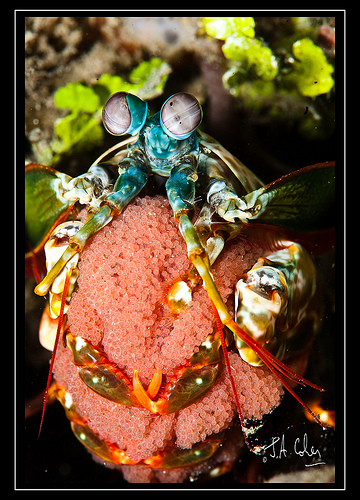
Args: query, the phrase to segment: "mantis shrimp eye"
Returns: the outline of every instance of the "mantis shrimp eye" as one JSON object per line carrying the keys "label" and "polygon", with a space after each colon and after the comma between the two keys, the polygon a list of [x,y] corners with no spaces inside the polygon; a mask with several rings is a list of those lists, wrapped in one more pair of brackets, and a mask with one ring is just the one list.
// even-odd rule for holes
{"label": "mantis shrimp eye", "polygon": [[202,120],[202,109],[197,99],[189,93],[177,93],[165,101],[160,112],[160,122],[163,129],[166,134],[173,138],[180,140],[188,138],[191,134],[200,124]]}
{"label": "mantis shrimp eye", "polygon": [[103,110],[102,117],[104,125],[108,132],[115,136],[129,134],[134,135],[140,131],[146,121],[148,109],[147,103],[143,101],[135,95],[125,92],[117,92],[110,97],[105,104]]}

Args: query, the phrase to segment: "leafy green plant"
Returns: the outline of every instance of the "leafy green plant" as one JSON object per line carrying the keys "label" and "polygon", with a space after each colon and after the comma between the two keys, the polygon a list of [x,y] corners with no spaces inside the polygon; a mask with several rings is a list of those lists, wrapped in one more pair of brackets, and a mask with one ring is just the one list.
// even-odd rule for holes
{"label": "leafy green plant", "polygon": [[46,148],[39,150],[33,149],[37,158],[37,162],[48,165],[55,165],[63,156],[81,152],[99,145],[104,138],[104,130],[101,120],[101,114],[102,108],[108,98],[114,93],[120,91],[130,92],[144,99],[151,99],[161,94],[171,70],[170,65],[158,58],[153,58],[148,61],[144,61],[131,71],[127,81],[118,75],[103,74],[94,85],[88,86],[81,82],[73,82],[59,89],[54,96],[56,106],[60,109],[66,109],[70,112],[64,117],[57,119],[54,125],[54,133],[53,138]]}
{"label": "leafy green plant", "polygon": [[239,36],[255,37],[255,20],[251,17],[203,17],[201,20],[205,30],[208,35],[219,39],[225,40],[232,35]]}
{"label": "leafy green plant", "polygon": [[[202,18],[202,23],[207,34],[214,37],[225,41],[222,47],[223,54],[231,63],[229,70],[223,76],[224,85],[236,96],[236,87],[248,80],[256,80],[271,81],[278,75],[278,62],[276,58],[269,47],[259,40],[255,38],[255,20],[251,17],[232,18]],[[232,83],[229,86],[229,79]]]}
{"label": "leafy green plant", "polygon": [[280,71],[280,59],[260,40],[255,38],[255,22],[252,17],[228,18],[201,18],[206,34],[225,41],[222,47],[223,54],[230,62],[230,69],[224,74],[223,82],[233,95],[241,94],[239,87],[246,82],[254,81],[256,89],[261,94],[269,95],[270,85],[259,85],[259,79],[265,82],[271,81],[278,77],[276,81],[278,88],[284,87],[290,90],[295,89],[302,95],[312,97],[327,93],[334,86],[334,81],[331,76],[333,69],[332,65],[328,63],[326,57],[321,48],[315,45],[313,41],[308,38],[301,39],[292,44],[292,58],[287,59],[293,63],[284,71]]}
{"label": "leafy green plant", "polygon": [[[225,88],[248,108],[255,110],[266,109],[268,116],[283,118],[288,122],[302,114],[305,108],[309,110],[307,117],[303,119],[300,127],[306,135],[320,136],[322,132],[320,125],[321,115],[316,108],[315,97],[330,93],[334,85],[332,74],[335,68],[328,62],[323,50],[311,40],[310,36],[316,36],[316,30],[312,25],[310,18],[293,18],[292,23],[293,33],[287,26],[287,31],[283,38],[277,37],[276,46],[271,48],[261,39],[255,38],[255,22],[253,17],[217,17],[200,18],[203,31],[208,35],[223,41],[222,51],[229,67],[223,74],[223,83]],[[304,37],[297,40],[296,35]]]}
{"label": "leafy green plant", "polygon": [[292,70],[285,78],[286,83],[296,87],[301,94],[305,96],[314,97],[329,92],[334,85],[334,81],[331,75],[334,70],[331,64],[328,63],[326,57],[321,48],[314,44],[312,40],[305,38],[297,41],[292,45],[292,52],[295,59],[293,65]]}

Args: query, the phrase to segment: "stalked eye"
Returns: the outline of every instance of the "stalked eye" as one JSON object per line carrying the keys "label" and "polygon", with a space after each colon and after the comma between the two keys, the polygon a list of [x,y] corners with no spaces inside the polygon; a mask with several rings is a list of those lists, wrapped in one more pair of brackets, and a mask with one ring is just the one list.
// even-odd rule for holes
{"label": "stalked eye", "polygon": [[143,101],[135,95],[125,92],[117,92],[108,99],[103,108],[102,117],[104,125],[108,132],[114,135],[120,135],[129,134],[134,135],[141,130],[146,120],[148,108],[147,103]]}
{"label": "stalked eye", "polygon": [[160,122],[163,129],[166,134],[176,139],[185,139],[190,136],[193,131],[199,126],[202,120],[202,110],[200,105],[196,98],[190,94],[186,93],[178,93],[169,98],[162,106],[160,114]]}

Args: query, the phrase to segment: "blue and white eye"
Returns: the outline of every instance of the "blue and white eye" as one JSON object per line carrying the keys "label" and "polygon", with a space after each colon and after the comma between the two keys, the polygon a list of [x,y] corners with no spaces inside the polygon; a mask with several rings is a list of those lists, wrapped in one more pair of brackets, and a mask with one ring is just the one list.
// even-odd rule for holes
{"label": "blue and white eye", "polygon": [[143,101],[135,95],[125,92],[117,92],[108,99],[104,106],[102,114],[103,123],[108,132],[117,136],[127,134],[134,135],[138,133],[144,125],[148,114],[148,107],[147,103]]}
{"label": "blue and white eye", "polygon": [[188,138],[191,134],[200,124],[202,120],[202,109],[197,99],[192,95],[188,93],[177,93],[165,101],[160,112],[160,122],[163,129],[166,134],[173,138],[180,140]]}

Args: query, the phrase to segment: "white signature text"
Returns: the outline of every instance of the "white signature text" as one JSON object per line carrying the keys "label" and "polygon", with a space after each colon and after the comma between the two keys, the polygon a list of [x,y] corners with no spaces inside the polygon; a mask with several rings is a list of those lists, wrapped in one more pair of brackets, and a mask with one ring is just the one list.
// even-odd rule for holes
{"label": "white signature text", "polygon": [[[320,450],[312,446],[309,445],[307,432],[306,434],[305,432],[302,438],[296,438],[293,444],[292,451],[288,451],[286,446],[284,433],[281,437],[272,437],[272,440],[270,444],[264,448],[264,451],[269,450],[269,457],[277,459],[288,458],[294,453],[300,457],[311,458],[311,463],[304,465],[307,467],[326,464],[322,460]],[[267,456],[263,456],[263,462],[267,462]]]}

